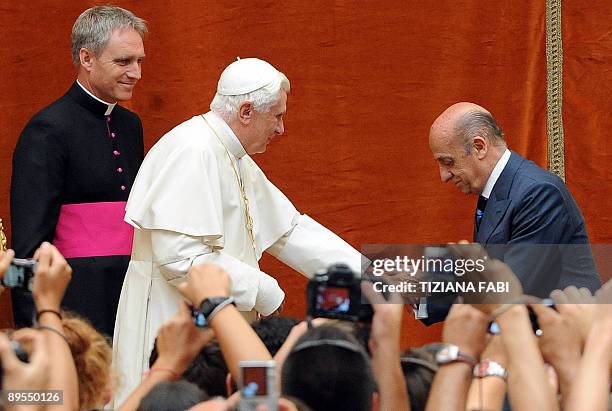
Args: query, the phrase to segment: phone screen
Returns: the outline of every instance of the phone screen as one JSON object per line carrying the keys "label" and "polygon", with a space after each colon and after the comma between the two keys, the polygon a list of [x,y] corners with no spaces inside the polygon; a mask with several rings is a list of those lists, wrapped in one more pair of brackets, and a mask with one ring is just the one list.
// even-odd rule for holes
{"label": "phone screen", "polygon": [[260,367],[242,367],[242,380],[244,388],[249,387],[251,395],[260,396],[265,396],[268,394],[267,379],[267,367],[264,366]]}

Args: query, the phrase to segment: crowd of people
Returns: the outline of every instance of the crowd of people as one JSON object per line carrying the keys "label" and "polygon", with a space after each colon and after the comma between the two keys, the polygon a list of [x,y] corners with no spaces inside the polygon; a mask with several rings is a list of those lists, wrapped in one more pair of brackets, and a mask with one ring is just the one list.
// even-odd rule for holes
{"label": "crowd of people", "polygon": [[[150,360],[151,366],[140,384],[118,408],[122,410],[240,410],[247,393],[241,385],[241,361],[274,361],[276,390],[275,405],[280,410],[499,410],[507,408],[514,410],[608,410],[612,364],[612,281],[607,282],[593,295],[585,288],[570,287],[552,292],[553,308],[515,288],[511,303],[498,300],[490,294],[454,303],[444,324],[441,342],[402,351],[400,345],[402,317],[405,309],[400,296],[376,294],[368,281],[362,281],[361,290],[374,309],[368,336],[365,341],[352,322],[316,318],[311,321],[299,321],[279,316],[264,318],[250,325],[232,303],[219,310],[204,329],[195,325],[191,307],[210,297],[230,296],[232,284],[229,274],[213,263],[193,266],[186,281],[178,287],[185,300],[179,303],[178,313],[160,328]],[[31,288],[37,312],[36,326],[0,334],[0,356],[2,367],[2,408],[9,410],[31,409],[18,394],[34,390],[44,392],[61,391],[60,403],[64,409],[102,409],[120,385],[123,376],[112,367],[110,340],[94,329],[88,322],[60,309],[60,303],[71,278],[71,267],[53,245],[45,242],[36,252],[37,265]],[[486,267],[478,279],[517,281],[508,266],[498,260],[486,258]],[[484,257],[484,250],[476,244],[453,249],[464,257]],[[4,275],[14,255],[12,249],[0,255],[0,276]],[[27,362],[17,357],[16,342],[28,353]],[[537,316],[539,335],[534,334],[529,308]],[[44,409],[58,405],[39,401],[34,408]],[[491,320],[500,327],[494,335],[490,332]]]}

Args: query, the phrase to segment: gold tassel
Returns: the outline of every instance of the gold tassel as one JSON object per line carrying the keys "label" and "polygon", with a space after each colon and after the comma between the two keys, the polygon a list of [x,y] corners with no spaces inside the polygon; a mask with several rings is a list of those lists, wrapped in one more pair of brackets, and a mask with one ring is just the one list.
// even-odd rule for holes
{"label": "gold tassel", "polygon": [[4,230],[2,222],[2,220],[0,217],[0,251],[6,251],[7,249],[7,239],[5,234],[3,230]]}

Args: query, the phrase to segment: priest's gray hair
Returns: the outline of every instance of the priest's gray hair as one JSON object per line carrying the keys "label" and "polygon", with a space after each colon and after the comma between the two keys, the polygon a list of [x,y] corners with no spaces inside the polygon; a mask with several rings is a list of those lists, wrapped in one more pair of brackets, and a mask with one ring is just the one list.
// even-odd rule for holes
{"label": "priest's gray hair", "polygon": [[279,71],[273,81],[267,85],[257,90],[246,94],[229,96],[216,93],[210,105],[210,109],[221,117],[227,122],[234,120],[237,116],[240,105],[247,100],[252,103],[256,111],[261,112],[266,112],[280,100],[282,90],[288,94],[290,91],[290,83],[287,77],[283,73]]}
{"label": "priest's gray hair", "polygon": [[71,39],[71,51],[73,64],[77,67],[81,64],[79,54],[81,48],[86,48],[92,51],[96,56],[100,55],[106,46],[112,34],[113,30],[124,28],[134,28],[143,39],[147,31],[146,21],[136,16],[131,12],[122,8],[110,5],[91,7],[84,11],[77,19],[73,25]]}

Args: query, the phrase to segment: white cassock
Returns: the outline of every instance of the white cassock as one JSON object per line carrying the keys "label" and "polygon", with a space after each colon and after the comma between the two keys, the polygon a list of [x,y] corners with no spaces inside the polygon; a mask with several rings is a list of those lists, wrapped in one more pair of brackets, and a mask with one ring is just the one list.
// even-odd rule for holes
{"label": "white cassock", "polygon": [[[338,236],[306,215],[301,215],[283,193],[271,183],[245,150],[229,126],[216,114],[209,112],[180,124],[160,139],[148,153],[138,173],[127,203],[125,221],[135,227],[133,250],[118,306],[113,343],[113,363],[122,374],[121,390],[115,395],[114,407],[118,407],[140,382],[143,374],[148,368],[148,359],[159,327],[176,313],[182,297],[175,287],[183,281],[191,265],[212,262],[225,268],[232,280],[232,294],[240,311],[255,310],[267,316],[276,310],[284,299],[284,293],[275,279],[259,269],[258,261],[265,250],[309,278],[318,270],[339,262],[347,263],[358,274],[362,266],[362,255]],[[247,224],[246,202],[252,221],[252,236]]]}

